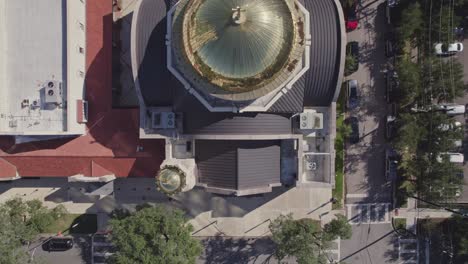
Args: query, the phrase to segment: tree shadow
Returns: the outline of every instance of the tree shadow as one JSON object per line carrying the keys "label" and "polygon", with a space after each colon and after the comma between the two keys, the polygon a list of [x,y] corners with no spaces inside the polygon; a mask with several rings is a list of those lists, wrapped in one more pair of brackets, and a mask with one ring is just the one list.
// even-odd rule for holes
{"label": "tree shadow", "polygon": [[275,244],[268,237],[256,238],[234,238],[230,237],[228,238],[221,236],[216,236],[214,237],[206,238],[201,241],[205,249],[200,258],[198,259],[207,263],[268,263],[275,250]]}
{"label": "tree shadow", "polygon": [[[385,125],[384,118],[387,111],[386,102],[384,98],[385,88],[384,72],[388,64],[385,52],[384,35],[387,30],[385,19],[385,3],[382,3],[368,11],[366,7],[361,10],[363,17],[361,20],[363,26],[361,29],[366,37],[360,45],[360,63],[368,69],[369,75],[365,76],[364,83],[360,85],[362,97],[361,107],[356,115],[360,121],[361,127],[361,136],[360,141],[357,145],[348,146],[345,164],[346,172],[352,175],[348,180],[355,178],[357,182],[351,183],[347,191],[357,191],[368,194],[366,199],[360,199],[364,202],[373,202],[381,200],[384,197],[388,197],[390,192],[389,183],[385,178],[384,165],[384,155],[387,144],[384,139],[385,129]],[[366,127],[369,121],[375,125],[375,127]],[[386,192],[386,196],[381,194]]]}
{"label": "tree shadow", "polygon": [[83,235],[71,234],[72,237],[75,244],[80,250],[80,255],[84,263],[89,264],[94,263],[92,262],[91,241],[91,234]]}

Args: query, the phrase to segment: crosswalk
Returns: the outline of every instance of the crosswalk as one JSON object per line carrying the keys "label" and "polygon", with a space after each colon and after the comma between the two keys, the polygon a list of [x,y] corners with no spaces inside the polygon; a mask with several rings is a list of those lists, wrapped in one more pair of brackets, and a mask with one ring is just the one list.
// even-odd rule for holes
{"label": "crosswalk", "polygon": [[327,256],[328,263],[339,263],[340,257],[340,245],[341,239],[339,238],[331,242],[331,245],[329,249],[325,250],[325,252]]}
{"label": "crosswalk", "polygon": [[389,211],[390,207],[390,203],[362,203],[357,204],[347,204],[347,217],[351,225],[368,224],[387,224],[391,222]]}
{"label": "crosswalk", "polygon": [[419,262],[419,244],[417,239],[409,239],[399,238],[398,241],[398,247],[399,263],[402,264],[418,264]]}

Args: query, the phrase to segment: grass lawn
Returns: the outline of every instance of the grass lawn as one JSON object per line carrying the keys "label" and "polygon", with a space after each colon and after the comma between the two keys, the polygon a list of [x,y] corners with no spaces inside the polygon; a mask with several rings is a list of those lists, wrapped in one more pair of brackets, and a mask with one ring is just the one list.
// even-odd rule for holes
{"label": "grass lawn", "polygon": [[342,208],[343,201],[343,197],[344,177],[344,144],[345,136],[340,132],[342,132],[339,128],[344,125],[344,113],[345,97],[344,93],[345,89],[345,85],[343,83],[337,103],[337,116],[336,125],[337,129],[336,133],[335,146],[336,155],[335,160],[335,187],[333,190],[332,197],[337,198],[338,202],[332,205],[332,209],[337,209]]}
{"label": "grass lawn", "polygon": [[[61,218],[57,220],[46,229],[44,233],[56,233],[61,232],[64,234],[86,234],[95,233],[97,230],[97,214],[64,214]],[[73,228],[72,226],[76,224],[79,224]]]}
{"label": "grass lawn", "polygon": [[406,218],[394,218],[395,228],[398,229],[406,229]]}

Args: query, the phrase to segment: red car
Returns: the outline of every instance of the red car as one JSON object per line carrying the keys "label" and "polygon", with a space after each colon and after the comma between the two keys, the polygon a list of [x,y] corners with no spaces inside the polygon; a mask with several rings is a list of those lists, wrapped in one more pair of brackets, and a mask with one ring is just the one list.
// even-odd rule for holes
{"label": "red car", "polygon": [[344,13],[346,25],[346,30],[348,31],[352,31],[356,29],[358,27],[359,23],[357,16],[357,11],[356,11],[358,3],[356,0],[351,6],[344,5]]}

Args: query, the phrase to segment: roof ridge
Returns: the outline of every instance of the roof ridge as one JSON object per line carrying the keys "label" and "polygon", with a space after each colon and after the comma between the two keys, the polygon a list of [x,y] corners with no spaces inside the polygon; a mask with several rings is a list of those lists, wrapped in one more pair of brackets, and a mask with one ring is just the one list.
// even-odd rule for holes
{"label": "roof ridge", "polygon": [[91,160],[91,176],[96,177],[104,176],[109,175],[115,175],[114,172],[110,171],[94,160]]}
{"label": "roof ridge", "polygon": [[[7,160],[1,157],[0,158],[0,177],[13,177],[17,176],[18,171],[16,165],[15,165],[11,163]],[[11,174],[14,170],[14,175],[11,175]]]}

